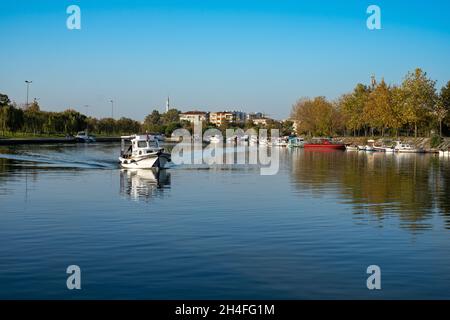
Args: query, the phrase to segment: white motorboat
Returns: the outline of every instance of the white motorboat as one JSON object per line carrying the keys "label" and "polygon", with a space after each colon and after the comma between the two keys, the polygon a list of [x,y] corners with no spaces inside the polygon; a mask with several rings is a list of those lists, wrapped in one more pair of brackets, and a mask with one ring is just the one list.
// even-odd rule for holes
{"label": "white motorboat", "polygon": [[[123,168],[132,169],[139,169],[162,168],[166,167],[167,163],[171,161],[171,157],[169,153],[165,153],[164,148],[160,148],[158,140],[150,141],[149,136],[147,135],[133,135],[129,136],[121,136],[121,154],[119,158],[120,164]],[[131,143],[126,151],[125,149],[125,144],[129,140]]]}
{"label": "white motorboat", "polygon": [[267,146],[271,144],[269,139],[267,138],[260,138],[259,140],[259,144],[263,146]]}
{"label": "white motorboat", "polygon": [[288,146],[288,139],[284,137],[280,137],[278,138],[273,141],[273,145],[276,146],[284,147]]}
{"label": "white motorboat", "polygon": [[209,138],[209,142],[214,143],[219,143],[223,141],[222,137],[218,135],[214,135]]}
{"label": "white motorboat", "polygon": [[384,152],[389,153],[393,153],[395,152],[395,148],[393,147],[384,147],[383,150],[384,148]]}
{"label": "white motorboat", "polygon": [[396,141],[396,145],[394,148],[396,152],[405,153],[420,153],[424,152],[423,148],[416,148],[413,146],[409,144],[400,142],[401,141]]}
{"label": "white motorboat", "polygon": [[450,148],[446,150],[439,150],[439,152],[440,156],[445,157],[450,157]]}
{"label": "white motorboat", "polygon": [[241,136],[237,136],[237,141],[240,142],[247,142],[249,140],[249,136],[248,135],[245,135]]}
{"label": "white motorboat", "polygon": [[365,151],[366,150],[366,146],[364,145],[358,145],[357,148],[359,151]]}
{"label": "white motorboat", "polygon": [[304,147],[304,139],[300,137],[290,137],[288,141],[288,147],[292,148],[299,147],[301,148]]}
{"label": "white motorboat", "polygon": [[94,136],[88,134],[88,132],[87,130],[85,131],[78,132],[76,136],[75,137],[76,141],[80,142],[89,143],[96,142],[96,140]]}
{"label": "white motorboat", "polygon": [[349,151],[358,151],[358,146],[354,145],[346,145],[346,150]]}
{"label": "white motorboat", "polygon": [[249,140],[249,144],[252,144],[253,145],[258,143],[258,137],[254,135],[253,135],[251,136],[250,136]]}
{"label": "white motorboat", "polygon": [[237,141],[237,137],[238,136],[234,135],[230,137],[228,137],[226,138],[226,142],[229,143],[235,143]]}

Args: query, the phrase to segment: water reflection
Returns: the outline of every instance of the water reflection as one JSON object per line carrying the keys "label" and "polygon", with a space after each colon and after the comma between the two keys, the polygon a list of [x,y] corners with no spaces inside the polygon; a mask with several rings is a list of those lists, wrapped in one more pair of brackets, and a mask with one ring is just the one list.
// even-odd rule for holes
{"label": "water reflection", "polygon": [[164,189],[170,188],[171,181],[170,174],[167,170],[152,170],[137,169],[133,170],[120,170],[120,194],[134,200],[141,200],[148,201],[156,197],[162,197]]}
{"label": "water reflection", "polygon": [[371,214],[382,220],[388,215],[396,215],[400,218],[402,226],[412,230],[429,229],[433,226],[432,217],[436,214],[443,216],[446,228],[450,230],[450,161],[441,161],[434,155],[369,153],[357,152],[322,152],[300,151],[292,154],[292,176],[294,184],[299,190],[311,192],[314,196],[325,196],[329,194],[338,194],[344,203],[351,204],[354,215]]}

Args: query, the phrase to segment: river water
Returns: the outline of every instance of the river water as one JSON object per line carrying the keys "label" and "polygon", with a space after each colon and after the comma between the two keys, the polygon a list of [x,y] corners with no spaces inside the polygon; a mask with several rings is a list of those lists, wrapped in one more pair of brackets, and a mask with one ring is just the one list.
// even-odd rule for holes
{"label": "river water", "polygon": [[[118,144],[91,144],[0,147],[0,299],[72,299],[76,298],[173,299],[415,299],[450,299],[450,160],[435,155],[346,152],[321,152],[281,149],[279,174],[264,176],[256,166],[177,166],[155,173],[151,171],[124,171],[119,169],[116,160],[120,148]],[[81,267],[82,290],[68,290],[66,269],[70,264]],[[368,290],[366,268],[377,264],[381,269],[382,290]]]}

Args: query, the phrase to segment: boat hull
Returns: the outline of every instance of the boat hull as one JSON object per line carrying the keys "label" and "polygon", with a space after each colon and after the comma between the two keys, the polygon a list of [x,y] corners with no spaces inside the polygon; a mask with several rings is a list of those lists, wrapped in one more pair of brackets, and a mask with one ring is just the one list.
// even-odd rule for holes
{"label": "boat hull", "polygon": [[161,168],[165,168],[171,160],[169,154],[162,153],[158,155],[136,159],[129,159],[119,158],[121,167],[127,169],[142,169]]}

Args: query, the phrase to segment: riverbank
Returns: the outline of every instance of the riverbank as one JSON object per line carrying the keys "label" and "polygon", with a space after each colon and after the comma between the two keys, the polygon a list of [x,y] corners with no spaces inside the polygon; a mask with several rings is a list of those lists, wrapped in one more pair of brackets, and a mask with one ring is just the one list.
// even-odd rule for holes
{"label": "riverbank", "polygon": [[[78,143],[77,139],[72,137],[68,138],[65,137],[61,138],[54,137],[56,138],[10,138],[0,139],[0,145],[12,145],[35,144],[51,144],[72,143]],[[120,137],[96,137],[96,142],[102,143],[109,142],[120,142]]]}
{"label": "riverbank", "polygon": [[339,137],[335,139],[341,141],[346,144],[357,145],[366,145],[369,139],[375,140],[375,145],[388,145],[398,140],[415,146],[417,147],[421,147],[425,150],[432,152],[436,152],[441,149],[447,149],[450,145],[450,137],[443,138],[441,143],[437,146],[432,147],[431,138],[425,138],[421,137],[417,138],[411,137],[400,137],[396,138],[392,137],[377,138],[363,137]]}

